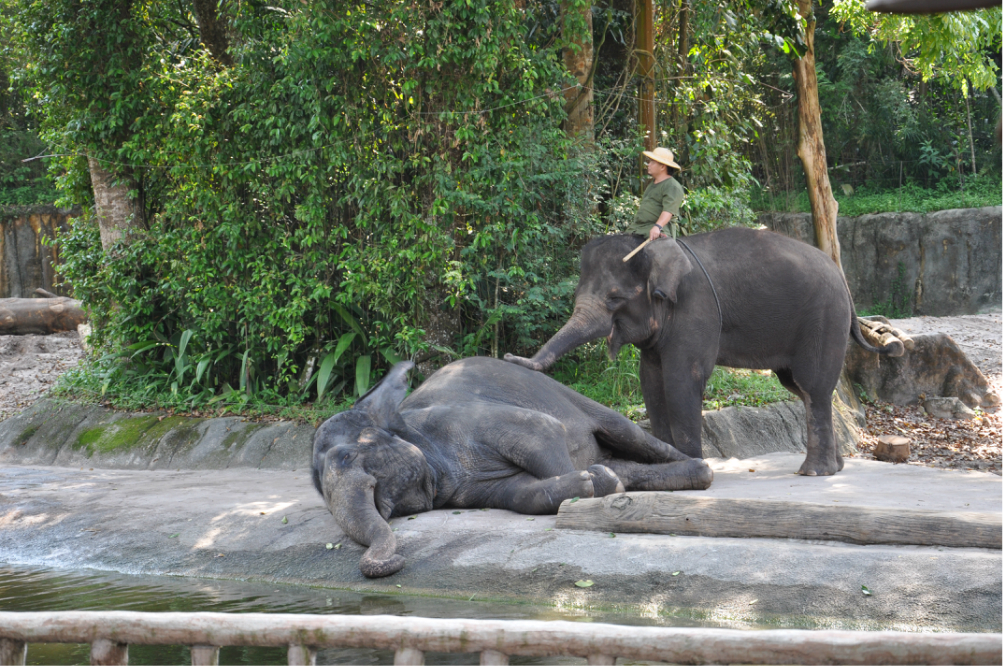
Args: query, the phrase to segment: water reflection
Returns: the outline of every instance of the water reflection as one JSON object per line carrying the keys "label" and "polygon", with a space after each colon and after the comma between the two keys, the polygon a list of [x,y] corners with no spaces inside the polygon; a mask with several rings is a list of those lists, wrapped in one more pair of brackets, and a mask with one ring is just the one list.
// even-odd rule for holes
{"label": "water reflection", "polygon": [[[352,592],[269,583],[225,581],[159,576],[139,576],[100,572],[67,572],[34,568],[0,568],[0,611],[93,610],[250,612],[417,616],[435,618],[578,620],[638,625],[708,626],[676,618],[652,617],[606,611],[584,613],[539,606]],[[30,644],[27,664],[89,664],[89,645]],[[229,646],[220,651],[220,664],[286,664],[286,649]],[[182,646],[133,646],[129,648],[130,664],[191,664],[189,648]],[[320,650],[317,664],[393,664],[393,652],[358,649]],[[427,664],[478,664],[478,654],[430,654],[425,655]],[[512,656],[511,664],[586,663],[573,658],[523,658]]]}

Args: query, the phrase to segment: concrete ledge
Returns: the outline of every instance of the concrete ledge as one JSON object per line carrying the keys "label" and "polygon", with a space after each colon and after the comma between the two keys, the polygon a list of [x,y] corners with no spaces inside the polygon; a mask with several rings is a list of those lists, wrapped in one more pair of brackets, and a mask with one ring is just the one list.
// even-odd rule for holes
{"label": "concrete ledge", "polygon": [[[502,600],[554,605],[567,609],[618,609],[622,612],[794,628],[1001,631],[1002,558],[999,550],[886,545],[868,546],[788,539],[686,537],[654,534],[617,534],[557,529],[555,516],[529,517],[499,510],[440,510],[391,520],[406,567],[389,579],[365,580],[357,568],[364,549],[343,535],[311,484],[308,471],[237,469],[192,471],[100,470],[6,466],[0,467],[0,560],[10,564],[280,582],[373,592],[419,594],[461,599]],[[804,456],[779,453],[746,460],[709,460],[717,476],[711,490],[678,493],[683,496],[777,499],[828,504],[991,512],[1000,513],[1001,479],[991,474],[940,470],[848,458],[845,470],[834,477],[799,477],[794,474]],[[595,582],[586,589],[574,585],[584,578]],[[864,597],[862,584],[873,593]]]}
{"label": "concrete ledge", "polygon": [[155,414],[132,414],[113,411],[97,406],[42,399],[22,412],[0,423],[0,464],[45,465],[115,469],[224,469],[232,467],[271,469],[301,469],[310,465],[314,427],[287,422],[265,423],[248,421],[238,417],[203,419]]}

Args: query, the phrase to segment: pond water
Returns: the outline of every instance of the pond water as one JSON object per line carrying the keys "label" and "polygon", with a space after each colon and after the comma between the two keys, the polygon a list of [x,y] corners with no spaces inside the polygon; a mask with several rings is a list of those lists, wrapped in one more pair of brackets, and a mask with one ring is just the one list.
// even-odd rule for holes
{"label": "pond water", "polygon": [[[161,576],[141,576],[91,571],[68,572],[42,568],[0,567],[0,611],[98,610],[251,612],[413,616],[440,618],[564,620],[650,626],[726,626],[718,623],[655,615],[649,617],[616,609],[582,610],[524,604],[470,601],[390,594],[359,593],[303,586]],[[89,645],[29,644],[27,664],[89,664]],[[129,646],[129,664],[190,664],[190,652],[186,646]],[[220,664],[286,664],[286,648],[227,647],[221,649]],[[318,651],[317,664],[393,664],[393,652],[361,649],[331,649]],[[479,654],[426,654],[427,664],[479,664]],[[569,658],[533,659],[512,656],[511,664],[580,664],[585,660]]]}

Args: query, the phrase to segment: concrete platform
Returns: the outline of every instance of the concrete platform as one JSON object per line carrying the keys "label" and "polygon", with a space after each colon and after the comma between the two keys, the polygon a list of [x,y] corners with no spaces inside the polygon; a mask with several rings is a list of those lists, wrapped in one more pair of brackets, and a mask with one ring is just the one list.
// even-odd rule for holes
{"label": "concrete platform", "polygon": [[[1002,631],[1003,558],[999,549],[868,546],[794,540],[679,537],[647,534],[612,534],[555,529],[555,517],[529,517],[498,510],[441,510],[392,520],[407,565],[397,576],[369,581],[357,569],[363,549],[343,536],[310,483],[308,470],[235,469],[184,471],[8,466],[0,470],[0,561],[11,564],[283,582],[353,590],[531,602],[585,610],[618,608],[633,614],[655,614],[782,627],[913,630]],[[873,506],[1002,513],[1001,478],[987,473],[951,471],[849,459],[842,473],[821,479],[795,476],[803,455],[778,453],[741,460],[711,459],[716,476],[711,490],[684,494]],[[581,589],[574,582],[588,579],[595,584]]]}

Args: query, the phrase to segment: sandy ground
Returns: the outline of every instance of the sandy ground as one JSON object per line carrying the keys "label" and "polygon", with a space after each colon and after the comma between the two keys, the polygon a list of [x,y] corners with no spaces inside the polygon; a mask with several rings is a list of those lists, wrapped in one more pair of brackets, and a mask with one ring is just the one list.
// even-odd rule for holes
{"label": "sandy ground", "polygon": [[76,365],[84,356],[79,334],[75,332],[63,332],[44,336],[38,335],[0,336],[0,422],[32,404],[46,393],[59,376]]}
{"label": "sandy ground", "polygon": [[[931,417],[919,406],[902,407],[880,402],[867,406],[867,426],[862,435],[860,457],[870,458],[873,445],[881,435],[904,435],[911,438],[913,455],[909,464],[988,471],[1001,475],[1001,444],[1003,433],[1001,414],[981,414],[973,421],[953,421]],[[20,411],[42,396],[63,372],[75,366],[83,356],[79,335],[75,331],[44,336],[0,336],[0,421]],[[950,335],[988,379],[998,394],[1003,396],[1003,313],[996,313],[950,317],[918,317],[893,321],[894,326],[914,335],[942,332]]]}

